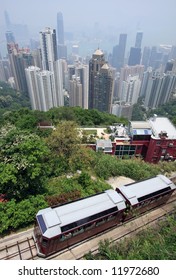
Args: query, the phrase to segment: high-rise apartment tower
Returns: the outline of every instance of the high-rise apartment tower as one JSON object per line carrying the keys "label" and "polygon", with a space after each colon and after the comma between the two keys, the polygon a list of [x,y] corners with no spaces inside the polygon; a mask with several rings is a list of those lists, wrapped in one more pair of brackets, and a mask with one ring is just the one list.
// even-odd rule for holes
{"label": "high-rise apartment tower", "polygon": [[98,48],[94,53],[89,63],[89,109],[98,109],[99,111],[106,112],[111,112],[112,100],[113,91],[114,83],[113,75],[111,69],[106,62],[104,57],[104,53],[100,50]]}

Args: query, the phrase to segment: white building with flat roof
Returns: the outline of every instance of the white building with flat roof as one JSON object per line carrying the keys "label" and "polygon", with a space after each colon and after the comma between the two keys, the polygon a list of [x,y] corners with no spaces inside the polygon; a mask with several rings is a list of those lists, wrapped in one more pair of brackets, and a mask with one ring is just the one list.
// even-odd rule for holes
{"label": "white building with flat roof", "polygon": [[153,116],[155,117],[150,118],[148,121],[152,129],[152,137],[155,138],[160,138],[160,137],[164,132],[164,135],[167,135],[167,138],[172,139],[176,139],[176,129],[175,127],[168,118],[164,117],[159,117],[155,115]]}

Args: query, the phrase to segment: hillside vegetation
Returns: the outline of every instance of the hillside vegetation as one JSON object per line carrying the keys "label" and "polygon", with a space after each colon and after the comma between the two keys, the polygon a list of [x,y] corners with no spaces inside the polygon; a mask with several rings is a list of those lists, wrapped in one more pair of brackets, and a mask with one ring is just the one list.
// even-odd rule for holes
{"label": "hillside vegetation", "polygon": [[[1,103],[0,114],[0,191],[1,197],[5,202],[0,204],[0,236],[4,235],[30,225],[34,224],[36,214],[39,209],[77,199],[103,191],[112,187],[104,181],[112,176],[126,176],[136,180],[145,179],[160,173],[169,175],[171,172],[176,170],[176,162],[168,163],[163,162],[156,165],[149,164],[139,159],[124,160],[118,159],[114,156],[106,155],[102,153],[96,153],[92,150],[81,144],[82,140],[78,132],[79,126],[87,126],[92,127],[101,126],[105,127],[114,123],[122,123],[126,124],[128,120],[94,110],[85,110],[78,107],[72,108],[68,107],[54,108],[46,112],[33,111],[26,107],[29,101],[27,97],[21,96],[15,91],[4,86],[0,91],[1,100],[6,100]],[[43,121],[51,123],[55,126],[55,130],[50,129],[42,130],[37,127],[39,122]]]}
{"label": "hillside vegetation", "polygon": [[175,216],[176,212],[171,216],[167,217],[165,221],[160,222],[153,228],[149,228],[139,233],[133,238],[128,238],[115,244],[116,243],[110,243],[110,239],[100,243],[98,253],[99,254],[93,255],[90,253],[85,256],[86,259],[97,260],[124,260],[122,259],[129,260],[176,260],[176,249],[175,251],[176,243],[176,223]]}

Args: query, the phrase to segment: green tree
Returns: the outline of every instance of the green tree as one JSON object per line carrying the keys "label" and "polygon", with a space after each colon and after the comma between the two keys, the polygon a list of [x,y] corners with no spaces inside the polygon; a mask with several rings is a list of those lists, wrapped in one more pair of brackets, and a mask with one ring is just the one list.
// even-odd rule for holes
{"label": "green tree", "polygon": [[48,207],[48,204],[45,199],[43,195],[38,195],[36,196],[30,196],[29,198],[22,201],[18,202],[14,199],[5,203],[0,203],[0,214],[1,212],[0,219],[0,235],[25,227],[33,223],[34,223],[36,214],[40,209]]}
{"label": "green tree", "polygon": [[0,193],[3,193],[9,199],[14,198],[18,200],[22,200],[30,195],[34,195],[40,193],[44,190],[44,184],[47,177],[48,170],[46,161],[49,154],[49,150],[45,142],[36,135],[28,132],[14,129],[8,130],[3,129],[2,128],[0,138]]}
{"label": "green tree", "polygon": [[58,126],[57,125],[55,132],[54,130],[50,136],[49,136],[47,141],[49,146],[55,155],[62,157],[67,161],[69,161],[69,158],[76,153],[79,149],[79,144],[81,143],[81,139],[80,139],[76,123],[72,121],[61,121]]}

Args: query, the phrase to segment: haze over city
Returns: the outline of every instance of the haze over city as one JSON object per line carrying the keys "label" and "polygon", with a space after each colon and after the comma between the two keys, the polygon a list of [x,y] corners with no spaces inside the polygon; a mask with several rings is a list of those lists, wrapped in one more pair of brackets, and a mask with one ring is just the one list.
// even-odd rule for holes
{"label": "haze over city", "polygon": [[73,107],[79,106],[85,109],[97,109],[102,112],[107,112],[131,119],[133,107],[141,97],[145,108],[156,108],[168,102],[176,92],[176,39],[174,27],[176,23],[175,14],[175,1],[171,0],[164,2],[158,0],[145,2],[137,0],[131,1],[119,1],[111,0],[107,2],[103,1],[68,1],[25,1],[18,0],[14,2],[8,0],[0,6],[2,22],[0,26],[0,81],[8,82],[12,88],[20,92],[28,93],[32,109],[46,111],[54,107],[67,106]]}
{"label": "haze over city", "polygon": [[169,44],[171,45],[176,43],[176,30],[172,27],[176,26],[176,21],[175,12],[176,4],[175,0],[162,1],[156,0],[155,1],[151,0],[146,1],[136,0],[132,1],[128,0],[121,1],[115,0],[104,1],[100,0],[94,1],[95,0],[84,1],[78,0],[73,2],[69,0],[61,1],[57,0],[47,1],[40,0],[34,1],[18,0],[14,1],[9,0],[1,2],[0,6],[0,38],[1,42],[0,51],[4,56],[6,47],[5,38],[5,34],[6,30],[4,12],[7,11],[11,22],[14,24],[22,24],[27,25],[28,31],[28,38],[33,38],[38,39],[39,31],[46,27],[56,28],[56,22],[57,12],[62,11],[64,22],[64,31],[67,32],[74,33],[74,40],[81,40],[80,34],[84,36],[96,35],[100,48],[106,51],[112,51],[112,46],[118,42],[118,37],[120,33],[128,33],[128,38],[127,45],[131,46],[134,44],[136,32],[140,30],[144,33],[142,46],[148,46],[164,44]]}

